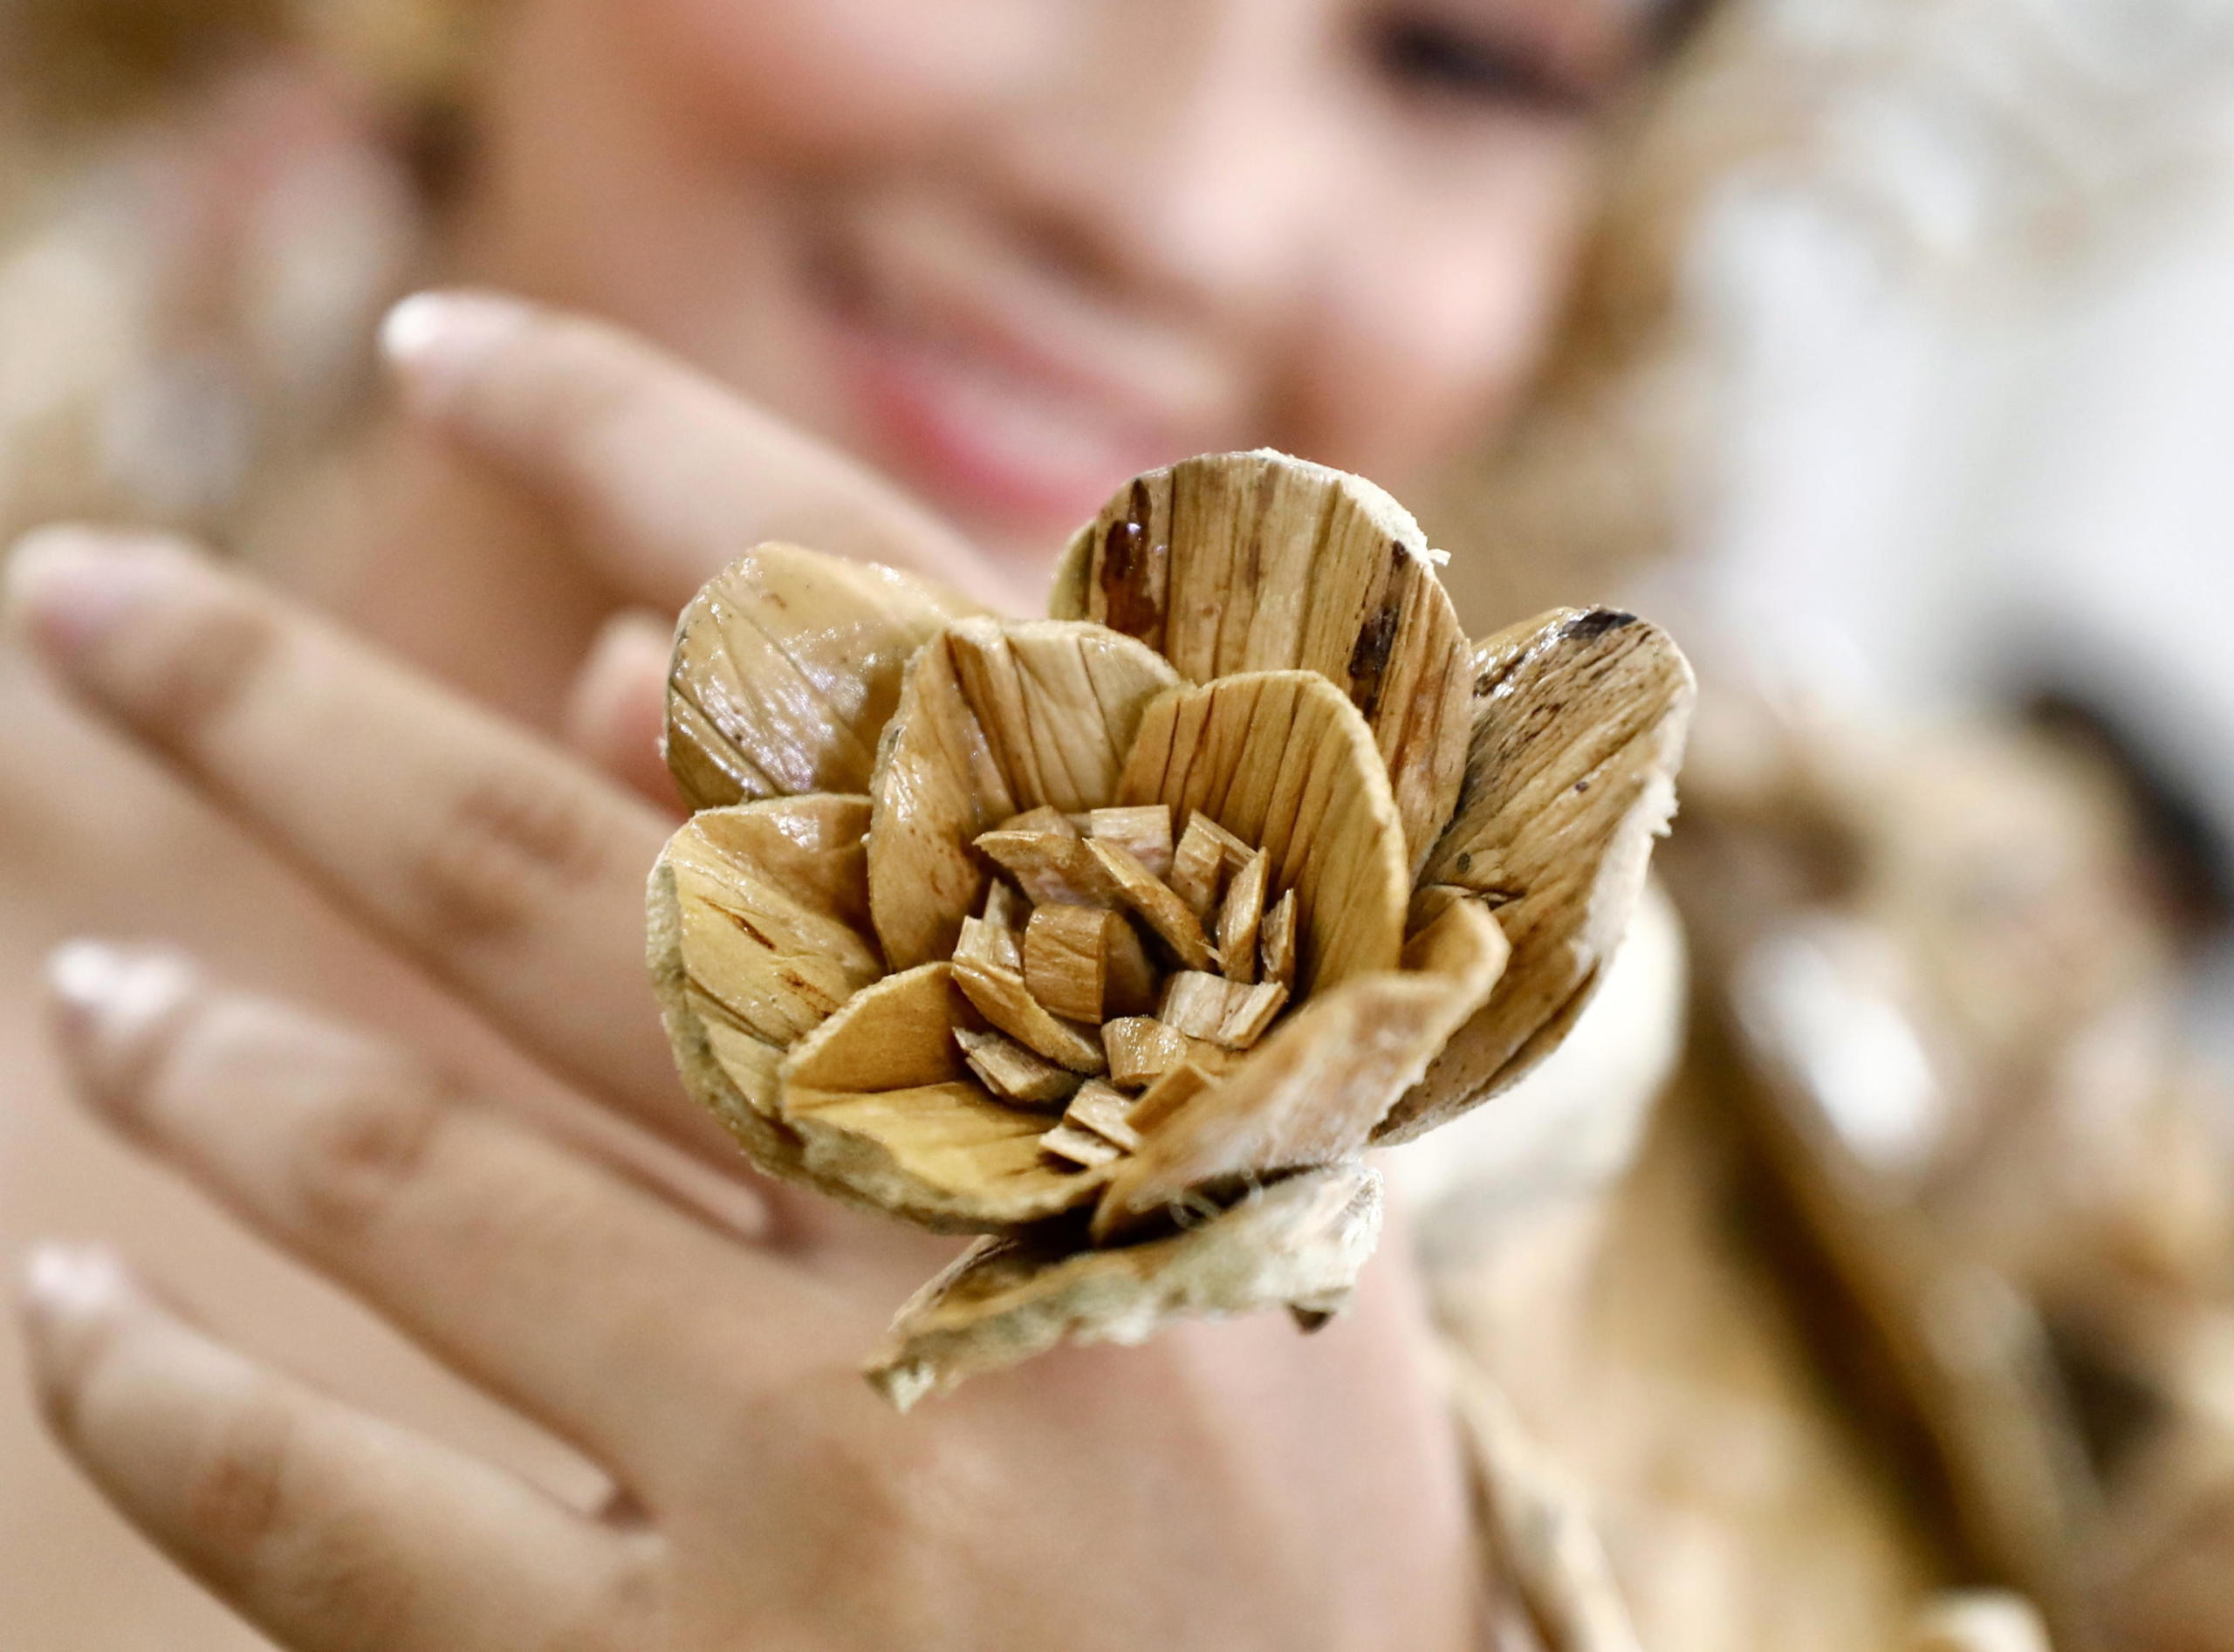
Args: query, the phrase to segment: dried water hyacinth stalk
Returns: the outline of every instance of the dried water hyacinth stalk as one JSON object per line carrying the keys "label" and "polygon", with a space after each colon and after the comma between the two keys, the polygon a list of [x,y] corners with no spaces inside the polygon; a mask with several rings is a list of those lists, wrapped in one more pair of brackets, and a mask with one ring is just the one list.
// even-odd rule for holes
{"label": "dried water hyacinth stalk", "polygon": [[899,1405],[1064,1340],[1137,1340],[1172,1315],[1291,1307],[1308,1324],[1339,1308],[1378,1231],[1379,1184],[1365,1151],[1433,1127],[1508,1086],[1564,1037],[1625,926],[1667,815],[1692,689],[1682,657],[1656,627],[1607,610],[1554,614],[1477,646],[1465,640],[1412,519],[1370,483],[1271,453],[1199,458],[1137,480],[1070,547],[1050,620],[1001,622],[906,577],[767,546],[715,580],[683,619],[671,684],[668,758],[696,813],[661,856],[650,891],[652,968],[682,1074],[764,1170],[926,1226],[986,1237],[902,1310],[869,1374]]}

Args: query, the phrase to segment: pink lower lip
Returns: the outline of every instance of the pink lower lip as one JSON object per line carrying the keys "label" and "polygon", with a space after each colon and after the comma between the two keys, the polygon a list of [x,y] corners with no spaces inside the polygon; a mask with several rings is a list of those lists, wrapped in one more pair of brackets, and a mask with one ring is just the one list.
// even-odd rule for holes
{"label": "pink lower lip", "polygon": [[1147,433],[1124,433],[1113,439],[1107,463],[1018,464],[1013,453],[983,438],[935,351],[872,323],[846,319],[836,326],[837,354],[858,412],[868,428],[873,454],[911,487],[962,520],[990,520],[1011,531],[1047,538],[1051,555],[1063,537],[1094,516],[1127,478],[1182,456]]}

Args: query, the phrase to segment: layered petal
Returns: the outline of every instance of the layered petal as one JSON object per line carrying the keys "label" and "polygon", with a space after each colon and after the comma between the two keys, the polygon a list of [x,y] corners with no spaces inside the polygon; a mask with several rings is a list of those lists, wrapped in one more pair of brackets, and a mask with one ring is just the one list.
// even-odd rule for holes
{"label": "layered petal", "polygon": [[882,973],[882,961],[867,928],[867,893],[864,843],[870,808],[865,798],[815,797],[771,800],[698,813],[675,834],[654,868],[649,888],[648,950],[654,986],[685,1083],[771,1171],[798,1168],[799,1143],[780,1121],[776,1073],[786,1049]]}
{"label": "layered petal", "polygon": [[1413,870],[1421,864],[1454,807],[1463,772],[1473,652],[1434,568],[1418,524],[1392,497],[1364,479],[1267,451],[1196,458],[1139,478],[1073,540],[1059,571],[1051,611],[1059,618],[1091,620],[1148,643],[1194,682],[1242,673],[1302,669],[1319,673],[1349,697],[1367,720],[1390,777]]}
{"label": "layered petal", "polygon": [[854,1199],[935,1229],[1004,1233],[1075,1209],[1097,1196],[1103,1176],[1054,1166],[1038,1150],[1047,1119],[999,1102],[970,1072],[955,1032],[984,1028],[956,984],[951,966],[938,963],[890,977],[860,991],[797,1045],[778,1069],[781,1121],[802,1142],[805,1167],[819,1182],[842,1188]]}
{"label": "layered petal", "polygon": [[1388,778],[1363,718],[1351,702],[1322,675],[1286,670],[1230,676],[1199,689],[1176,690],[1148,708],[1117,787],[1121,805],[1167,803],[1182,821],[1196,810],[1243,842],[1264,851],[1271,887],[1295,891],[1301,943],[1297,995],[1328,991],[1351,977],[1394,969],[1402,947],[1409,887],[1403,833]]}
{"label": "layered petal", "polygon": [[1486,1005],[1455,1035],[1419,1085],[1397,1105],[1375,1137],[1381,1143],[1409,1140],[1514,1083],[1565,1038],[1626,931],[1642,891],[1653,839],[1664,833],[1676,805],[1674,785],[1696,689],[1688,662],[1663,631],[1628,614],[1599,609],[1555,611],[1481,644],[1465,786],[1452,821],[1429,858],[1422,881],[1490,904],[1513,949],[1510,966]]}
{"label": "layered petal", "polygon": [[1402,970],[1353,977],[1308,1000],[1235,1071],[1196,1095],[1150,1130],[1139,1152],[1116,1167],[1094,1218],[1097,1239],[1120,1234],[1201,1192],[1216,1196],[1291,1170],[1350,1160],[1365,1148],[1377,1126],[1457,1028],[1484,1002],[1506,963],[1508,948],[1496,922],[1477,901],[1445,903],[1406,947]]}
{"label": "layered petal", "polygon": [[867,849],[874,924],[892,968],[907,969],[951,956],[963,919],[976,909],[988,875],[972,847],[977,838],[1016,815],[1045,806],[1070,814],[1107,805],[1148,703],[1179,682],[1171,667],[1143,645],[1098,627],[1052,620],[1010,625],[979,619],[941,632],[912,661],[871,783],[874,813]]}
{"label": "layered petal", "polygon": [[1174,1317],[1237,1315],[1285,1305],[1309,1317],[1333,1313],[1343,1306],[1379,1235],[1381,1210],[1381,1177],[1363,1163],[1350,1162],[1292,1177],[1263,1189],[1194,1230],[1144,1244],[1114,1250],[1079,1251],[1060,1237],[983,1241],[922,1291],[897,1316],[887,1347],[869,1368],[870,1380],[901,1409],[977,1374],[1027,1360],[1064,1341],[1139,1343]]}
{"label": "layered petal", "polygon": [[708,584],[682,616],[669,676],[667,747],[668,765],[689,806],[701,810],[755,799],[822,792],[858,795],[867,790],[881,732],[894,712],[906,662],[938,629],[983,610],[965,599],[915,576],[779,544],[757,547]]}

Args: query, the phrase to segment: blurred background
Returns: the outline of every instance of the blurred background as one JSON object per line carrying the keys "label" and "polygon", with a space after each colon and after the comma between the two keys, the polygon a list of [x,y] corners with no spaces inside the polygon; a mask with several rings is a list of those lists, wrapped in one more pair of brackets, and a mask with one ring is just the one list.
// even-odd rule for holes
{"label": "blurred background", "polygon": [[[1946,1585],[2006,1585],[2039,1600],[2059,1645],[2234,1648],[2234,1121],[2219,1074],[2234,1065],[2234,656],[2219,610],[2234,598],[2234,16],[2224,0],[1727,0],[1676,75],[1624,112],[1609,190],[1621,250],[1586,272],[1576,338],[1502,450],[1421,511],[1479,631],[1556,602],[1622,600],[1670,625],[1696,659],[1706,691],[1668,885],[1595,1043],[1629,1054],[1548,1073],[1530,1126],[1487,1144],[1491,1196],[1469,1198],[1456,1157],[1420,1186],[1500,1225],[1600,1189],[1644,1139],[1635,1221],[1544,1222],[1484,1263],[1451,1218],[1426,1224],[1449,1322],[1585,1484],[1650,1647],[1746,1645],[1747,1591],[1868,1594],[1793,1554],[1796,1508],[1916,1596]],[[378,316],[428,270],[429,182],[456,163],[452,86],[470,37],[442,0],[0,0],[0,531],[85,514],[181,527],[224,542],[362,417]],[[0,1443],[1,1643],[128,1647],[250,1644],[140,1559],[11,1413]],[[145,1207],[194,1232],[235,1306],[275,1302],[278,1346],[314,1369],[372,1332],[164,1192]],[[114,1169],[26,1114],[0,1133],[0,1230],[10,1235],[142,1200],[77,1193]],[[1646,1371],[1643,1424],[1614,1430],[1581,1402],[1545,1326],[1659,1295],[1697,1308],[1687,1331],[1575,1329],[1573,1359]],[[511,1427],[400,1356],[334,1380],[478,1440]],[[1872,1466],[1792,1470],[1819,1505],[1738,1487],[1731,1461],[1809,1457],[1817,1412],[1852,1420]],[[230,72],[282,33],[350,75],[349,118],[290,80]],[[1883,1459],[1905,1488],[1881,1527],[1826,1513]],[[1873,1645],[1846,1606],[1782,1648]],[[1753,1354],[1697,1346],[1723,1311],[1765,1331]],[[1655,1294],[1650,1262],[1689,1248],[1713,1262]],[[1604,1132],[1576,1122],[1617,1091],[1634,1104]]]}
{"label": "blurred background", "polygon": [[[2234,671],[2210,618],[2233,576],[2234,475],[2224,451],[2234,374],[2234,17],[2201,0],[2032,0],[1943,4],[1797,0],[1762,9],[1813,108],[1794,151],[1727,182],[1701,218],[1687,270],[1696,342],[1720,401],[1710,476],[1683,529],[1704,602],[1778,670],[1826,696],[1908,717],[1987,707],[2094,724],[2190,819],[2196,867],[2221,903],[2234,821]],[[2196,1028],[2220,1051],[2234,1050],[2234,1002],[2222,963],[2199,978]]]}

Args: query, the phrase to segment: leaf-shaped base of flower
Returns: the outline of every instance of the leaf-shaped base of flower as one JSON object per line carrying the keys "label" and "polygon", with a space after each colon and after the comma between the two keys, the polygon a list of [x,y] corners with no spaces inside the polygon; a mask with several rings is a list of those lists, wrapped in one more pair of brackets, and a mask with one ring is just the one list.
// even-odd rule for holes
{"label": "leaf-shaped base of flower", "polygon": [[1231,1316],[1285,1306],[1312,1316],[1340,1311],[1377,1242],[1382,1213],[1378,1172],[1354,1162],[1296,1176],[1257,1190],[1193,1230],[1124,1248],[1080,1251],[1071,1243],[1021,1238],[983,1240],[901,1309],[887,1347],[869,1369],[870,1380],[901,1409],[977,1375],[1027,1360],[1063,1342],[1137,1344],[1175,1317]]}

